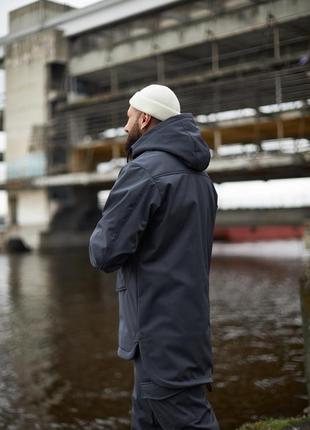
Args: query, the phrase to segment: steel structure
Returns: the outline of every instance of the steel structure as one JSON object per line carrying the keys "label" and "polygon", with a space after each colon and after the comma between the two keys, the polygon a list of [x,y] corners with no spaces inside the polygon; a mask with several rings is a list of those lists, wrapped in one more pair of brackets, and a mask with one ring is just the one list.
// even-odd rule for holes
{"label": "steel structure", "polygon": [[[110,8],[110,18],[98,24],[98,17],[88,16],[78,32],[74,23],[63,25],[69,48],[69,58],[67,66],[53,69],[52,81],[59,95],[53,101],[53,113],[49,126],[49,173],[94,170],[98,163],[121,154],[122,133],[129,96],[136,90],[149,83],[156,82],[164,83],[172,87],[180,98],[183,111],[193,112],[197,119],[210,146],[217,151],[222,144],[239,143],[252,143],[257,145],[257,152],[262,151],[261,142],[265,140],[289,138],[296,139],[308,139],[310,135],[309,107],[310,99],[310,3],[304,0],[285,0],[263,1],[238,0],[161,2],[133,14],[124,6],[138,2],[130,1],[100,2],[93,8],[99,13],[100,7]],[[291,169],[289,176],[309,175],[308,160],[300,158],[302,169]],[[216,114],[233,110],[236,115],[229,122],[221,120]],[[112,8],[119,10],[119,18],[111,13]]]}
{"label": "steel structure", "polygon": [[[97,201],[98,191],[111,188],[123,162],[124,125],[129,98],[133,92],[148,84],[157,82],[169,85],[179,96],[183,112],[192,111],[213,154],[208,171],[215,182],[240,180],[306,177],[310,175],[310,0],[103,0],[79,10],[47,0],[40,0],[10,13],[10,33],[0,40],[0,56],[7,73],[4,124],[7,135],[6,159],[8,178],[0,187],[9,191],[9,236],[19,236],[32,246],[53,246],[85,243],[96,219],[100,216]],[[68,232],[71,240],[64,240],[64,232]]]}

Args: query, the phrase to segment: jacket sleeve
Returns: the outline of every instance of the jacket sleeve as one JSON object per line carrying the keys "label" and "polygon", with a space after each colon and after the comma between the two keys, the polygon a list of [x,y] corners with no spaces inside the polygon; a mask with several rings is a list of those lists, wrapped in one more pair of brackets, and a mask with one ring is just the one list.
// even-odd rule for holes
{"label": "jacket sleeve", "polygon": [[155,182],[145,169],[133,162],[129,162],[122,170],[110,193],[103,210],[102,216],[90,238],[89,251],[91,264],[98,269],[107,272],[111,272],[119,269],[136,250],[143,232],[146,228],[151,217],[154,212],[160,205],[160,194]]}

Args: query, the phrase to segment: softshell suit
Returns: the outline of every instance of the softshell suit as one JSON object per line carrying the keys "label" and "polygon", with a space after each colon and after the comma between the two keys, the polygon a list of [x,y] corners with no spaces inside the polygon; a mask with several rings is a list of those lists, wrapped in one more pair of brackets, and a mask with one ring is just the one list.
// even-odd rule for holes
{"label": "softshell suit", "polygon": [[104,207],[102,216],[90,238],[90,259],[93,266],[106,272],[117,271],[117,288],[119,299],[119,344],[118,355],[126,360],[134,359],[137,348],[151,381],[161,387],[174,388],[187,387],[212,381],[212,360],[210,336],[209,295],[209,274],[214,223],[217,206],[217,195],[211,180],[205,170],[209,164],[210,152],[191,114],[180,114],[163,121],[142,136],[132,147],[132,159],[121,171],[111,191]]}

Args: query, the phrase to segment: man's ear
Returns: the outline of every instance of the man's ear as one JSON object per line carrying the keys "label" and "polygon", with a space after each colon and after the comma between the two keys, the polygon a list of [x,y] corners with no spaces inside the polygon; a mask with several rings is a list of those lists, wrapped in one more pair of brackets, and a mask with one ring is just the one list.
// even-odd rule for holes
{"label": "man's ear", "polygon": [[142,112],[142,113],[139,119],[140,119],[140,126],[141,130],[147,129],[152,119],[152,116],[146,113]]}

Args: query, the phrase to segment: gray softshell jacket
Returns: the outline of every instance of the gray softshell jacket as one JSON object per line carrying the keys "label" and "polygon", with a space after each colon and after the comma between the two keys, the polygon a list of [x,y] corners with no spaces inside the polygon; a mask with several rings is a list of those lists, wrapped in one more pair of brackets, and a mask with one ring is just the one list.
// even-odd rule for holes
{"label": "gray softshell jacket", "polygon": [[117,289],[119,297],[119,343],[118,356],[128,360],[133,359],[138,345],[146,369],[152,381],[162,387],[179,387],[212,382],[212,359],[210,337],[209,298],[209,274],[214,224],[217,206],[217,195],[211,180],[205,170],[209,163],[210,153],[191,114],[180,114],[161,122],[139,139],[132,147],[133,160],[123,167],[107,199],[102,216],[90,239],[90,259],[93,267],[106,272],[117,271]]}

